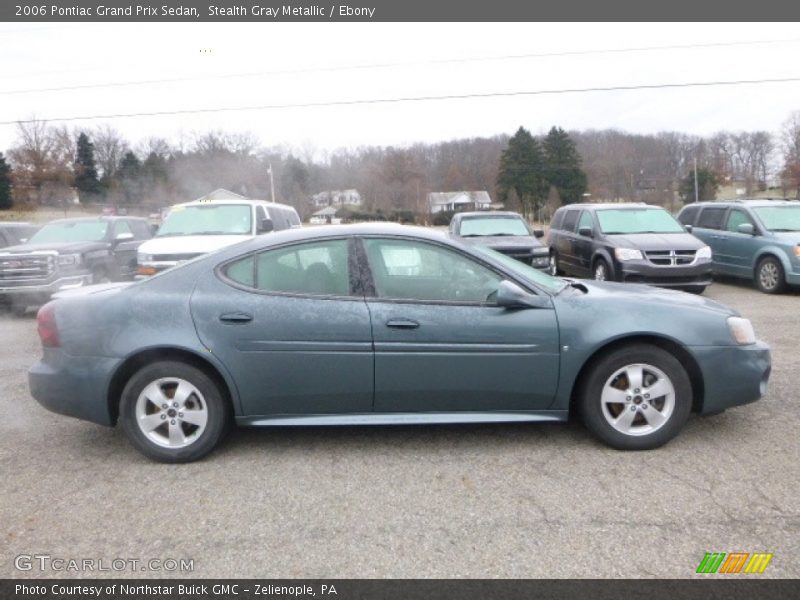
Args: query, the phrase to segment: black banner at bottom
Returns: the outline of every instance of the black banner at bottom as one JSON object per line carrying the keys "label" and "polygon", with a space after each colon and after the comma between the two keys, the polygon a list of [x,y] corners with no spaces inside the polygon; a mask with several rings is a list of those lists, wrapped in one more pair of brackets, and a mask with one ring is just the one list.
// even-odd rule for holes
{"label": "black banner at bottom", "polygon": [[640,598],[648,600],[673,600],[690,599],[715,600],[783,600],[800,597],[798,581],[794,580],[777,580],[716,577],[712,579],[674,580],[351,580],[339,579],[288,580],[224,579],[169,580],[75,579],[0,579],[0,599],[7,600],[47,599],[58,600],[255,600],[273,599],[398,600],[422,598],[426,600],[466,600],[507,599],[578,600],[582,599],[613,600]]}

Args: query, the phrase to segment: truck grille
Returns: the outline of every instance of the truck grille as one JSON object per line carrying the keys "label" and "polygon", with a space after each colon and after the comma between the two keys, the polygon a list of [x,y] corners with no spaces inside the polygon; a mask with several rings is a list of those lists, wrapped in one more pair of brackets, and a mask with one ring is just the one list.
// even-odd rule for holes
{"label": "truck grille", "polygon": [[644,254],[652,264],[659,266],[680,266],[694,263],[696,250],[665,250],[663,251],[648,251]]}
{"label": "truck grille", "polygon": [[55,266],[56,254],[52,253],[43,254],[36,254],[14,255],[0,255],[0,281],[19,281],[45,279],[55,272]]}

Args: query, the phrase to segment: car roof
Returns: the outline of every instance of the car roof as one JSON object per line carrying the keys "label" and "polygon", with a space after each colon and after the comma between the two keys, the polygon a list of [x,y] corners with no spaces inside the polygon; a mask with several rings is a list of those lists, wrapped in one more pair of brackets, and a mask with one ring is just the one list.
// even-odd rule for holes
{"label": "car roof", "polygon": [[780,199],[735,199],[733,200],[705,201],[687,204],[682,210],[692,206],[702,207],[709,206],[727,207],[730,206],[745,206],[760,207],[777,206],[800,205],[796,200]]}
{"label": "car roof", "polygon": [[57,223],[78,222],[86,222],[103,221],[112,222],[130,220],[146,221],[146,219],[141,217],[109,215],[97,215],[99,216],[87,217],[82,217],[59,219],[53,220],[45,224]]}
{"label": "car roof", "polygon": [[32,227],[37,226],[31,223],[27,222],[18,222],[4,221],[0,221],[0,227]]}
{"label": "car roof", "polygon": [[618,203],[608,202],[610,203],[576,203],[563,206],[558,210],[577,208],[593,210],[614,209],[627,209],[640,208],[663,209],[663,207],[639,202],[633,203],[634,202]]}
{"label": "car roof", "polygon": [[504,217],[513,216],[522,218],[522,214],[512,211],[471,211],[469,212],[464,212],[456,213],[455,217],[462,218],[469,217],[467,218],[478,217],[497,217],[495,216]]}
{"label": "car roof", "polygon": [[289,205],[263,200],[242,198],[242,199],[201,200],[195,200],[174,205],[168,208],[196,206],[221,205],[259,205],[269,207],[273,207],[295,211],[295,208]]}

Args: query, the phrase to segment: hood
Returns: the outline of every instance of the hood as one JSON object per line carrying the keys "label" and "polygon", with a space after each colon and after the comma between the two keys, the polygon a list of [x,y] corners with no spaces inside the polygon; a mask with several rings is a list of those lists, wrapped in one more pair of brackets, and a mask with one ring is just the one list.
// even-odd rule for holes
{"label": "hood", "polygon": [[680,291],[656,287],[644,284],[639,284],[612,282],[603,282],[591,280],[580,280],[578,283],[587,289],[591,297],[599,298],[603,297],[611,299],[617,298],[622,301],[639,305],[646,303],[654,303],[702,309],[736,317],[740,314],[727,306],[716,301],[703,296]]}
{"label": "hood", "polygon": [[667,233],[663,234],[655,233],[640,233],[638,234],[628,234],[606,235],[607,239],[616,245],[633,248],[645,251],[674,250],[697,250],[707,245],[694,236],[688,233]]}
{"label": "hood", "polygon": [[116,282],[101,284],[83,286],[58,292],[52,295],[53,300],[62,298],[84,296],[114,290],[119,290],[127,287],[133,284],[134,282],[127,281],[125,282]]}
{"label": "hood", "polygon": [[544,247],[542,242],[534,236],[482,236],[478,237],[462,237],[456,238],[460,241],[467,244],[485,246],[493,249],[504,248],[509,249],[518,248],[523,249]]}
{"label": "hood", "polygon": [[788,232],[772,232],[772,236],[777,240],[783,243],[787,244],[796,245],[800,245],[800,232],[794,231]]}
{"label": "hood", "polygon": [[67,254],[80,253],[97,249],[103,249],[108,247],[107,242],[96,242],[79,241],[75,242],[59,242],[36,244],[32,244],[28,243],[4,248],[0,250],[0,254],[7,253],[18,254],[47,251],[56,251],[60,254]]}
{"label": "hood", "polygon": [[246,235],[205,235],[183,236],[172,236],[156,237],[146,241],[140,245],[138,251],[145,254],[205,254],[247,240],[254,236]]}

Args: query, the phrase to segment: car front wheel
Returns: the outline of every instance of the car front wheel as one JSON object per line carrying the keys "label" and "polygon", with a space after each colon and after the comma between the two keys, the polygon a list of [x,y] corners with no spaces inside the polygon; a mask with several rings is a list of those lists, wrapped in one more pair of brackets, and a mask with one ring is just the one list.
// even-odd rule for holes
{"label": "car front wheel", "polygon": [[551,252],[549,259],[549,266],[548,270],[550,275],[556,276],[563,274],[558,265],[558,260],[556,252]]}
{"label": "car front wheel", "polygon": [[609,280],[609,269],[607,263],[602,259],[598,259],[595,263],[593,270],[593,276],[594,280],[600,281],[604,281]]}
{"label": "car front wheel", "polygon": [[145,366],[129,380],[123,391],[120,404],[120,424],[135,447],[151,459],[162,462],[177,463],[194,461],[208,454],[220,441],[228,429],[231,420],[229,407],[217,385],[203,371],[185,363],[174,361],[164,361]]}
{"label": "car front wheel", "polygon": [[774,294],[782,292],[786,286],[783,268],[779,260],[773,257],[767,257],[760,261],[756,270],[756,284],[759,290],[765,293]]}
{"label": "car front wheel", "polygon": [[614,448],[628,450],[645,450],[659,447],[675,437],[688,418],[692,403],[692,388],[686,371],[673,355],[655,346],[636,344],[617,349],[595,363],[584,380],[578,399],[580,413],[587,428],[597,437]]}

